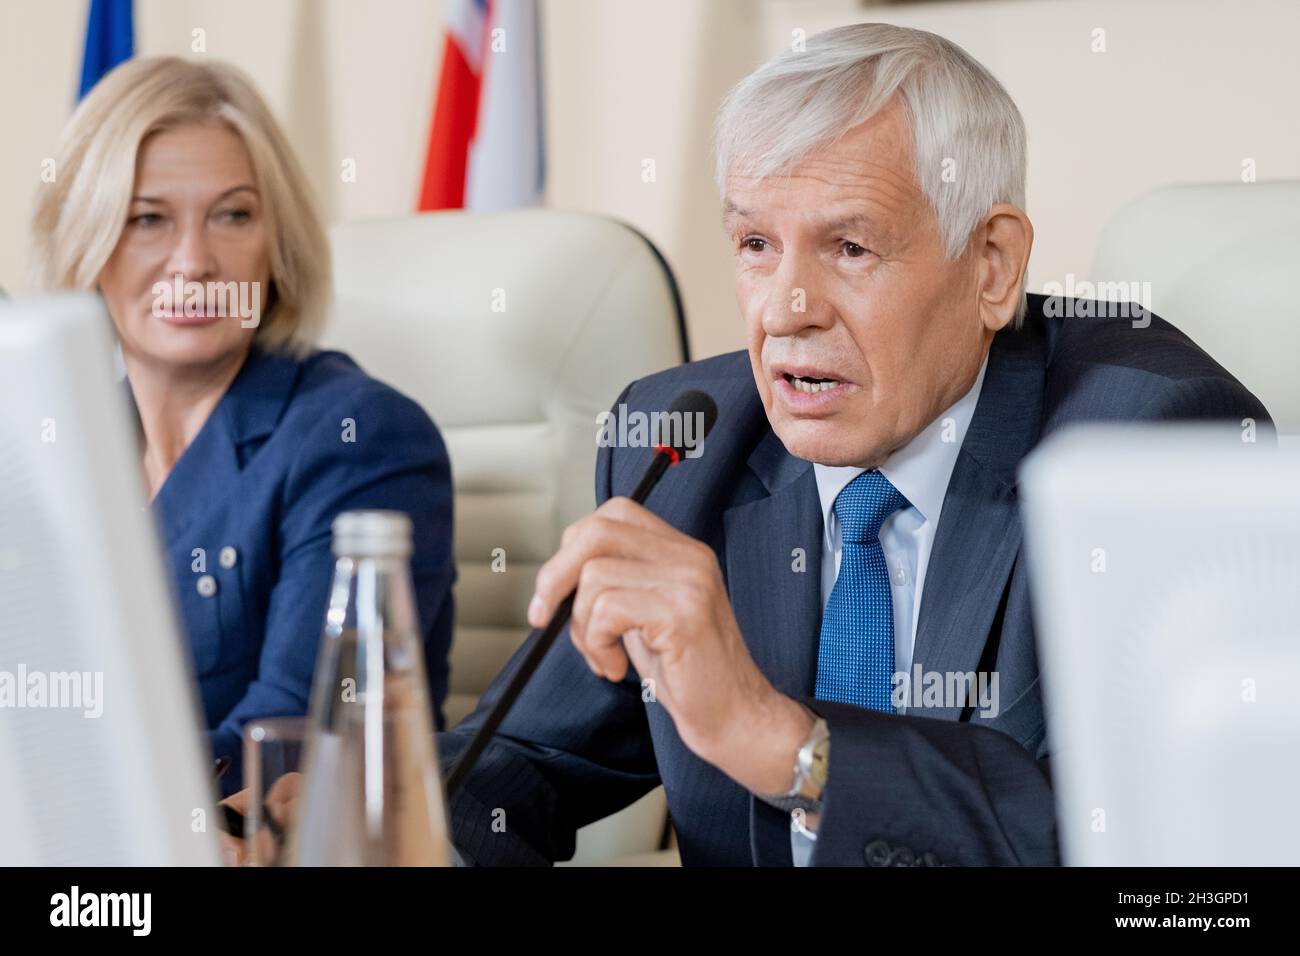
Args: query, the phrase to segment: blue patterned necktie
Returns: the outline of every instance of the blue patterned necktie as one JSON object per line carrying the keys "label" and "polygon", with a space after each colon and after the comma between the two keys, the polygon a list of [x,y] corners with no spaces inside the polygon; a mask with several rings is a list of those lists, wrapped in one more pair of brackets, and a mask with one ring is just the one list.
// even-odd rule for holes
{"label": "blue patterned necktie", "polygon": [[911,504],[878,470],[869,470],[856,477],[837,496],[833,508],[839,524],[842,539],[840,568],[823,614],[819,646],[815,697],[893,713],[892,682],[894,667],[894,629],[889,575],[878,535],[885,520],[896,511]]}

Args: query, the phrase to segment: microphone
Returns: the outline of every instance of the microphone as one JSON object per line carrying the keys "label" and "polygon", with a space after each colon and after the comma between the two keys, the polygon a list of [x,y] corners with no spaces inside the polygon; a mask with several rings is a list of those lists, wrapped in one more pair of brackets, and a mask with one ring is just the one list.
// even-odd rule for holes
{"label": "microphone", "polygon": [[[539,666],[543,658],[570,617],[576,593],[576,587],[557,607],[540,637],[530,650],[449,774],[446,783],[446,799],[449,807],[453,796],[468,775],[513,704]],[[679,463],[686,452],[697,448],[715,424],[718,412],[716,404],[710,396],[698,390],[691,390],[680,394],[673,403],[667,417],[668,422],[681,421],[682,427],[668,430],[672,443],[655,445],[655,454],[631,496],[632,501],[643,503],[667,469]],[[686,445],[686,416],[698,416],[703,426],[698,431],[695,444]],[[539,629],[533,628],[530,639]]]}

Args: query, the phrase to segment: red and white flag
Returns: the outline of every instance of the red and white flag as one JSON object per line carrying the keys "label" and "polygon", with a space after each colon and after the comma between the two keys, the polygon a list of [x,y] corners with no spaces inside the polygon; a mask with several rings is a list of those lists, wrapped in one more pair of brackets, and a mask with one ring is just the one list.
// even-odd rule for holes
{"label": "red and white flag", "polygon": [[443,60],[418,206],[421,211],[452,208],[499,209],[541,204],[545,180],[538,0],[449,0]]}

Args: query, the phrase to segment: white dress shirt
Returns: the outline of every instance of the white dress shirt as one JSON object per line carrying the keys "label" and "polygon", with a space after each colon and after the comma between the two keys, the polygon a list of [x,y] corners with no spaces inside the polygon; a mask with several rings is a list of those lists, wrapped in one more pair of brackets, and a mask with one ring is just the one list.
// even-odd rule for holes
{"label": "white dress shirt", "polygon": [[[978,401],[988,361],[987,353],[972,388],[900,449],[888,456],[878,469],[911,504],[886,518],[878,536],[890,575],[895,647],[895,672],[910,672],[925,575],[946,492],[960,449]],[[821,577],[821,599],[824,608],[838,574],[842,549],[841,532],[832,506],[842,489],[867,469],[853,466],[831,466],[813,463],[822,511],[824,532]],[[795,865],[807,865],[813,844],[797,830],[791,830]]]}

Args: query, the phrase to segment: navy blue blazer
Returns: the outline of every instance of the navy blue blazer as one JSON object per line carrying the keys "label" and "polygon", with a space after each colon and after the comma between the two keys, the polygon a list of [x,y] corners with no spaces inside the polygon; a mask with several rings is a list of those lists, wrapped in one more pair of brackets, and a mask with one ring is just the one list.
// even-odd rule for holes
{"label": "navy blue blazer", "polygon": [[[989,721],[972,708],[926,708],[926,716],[886,714],[813,698],[822,607],[818,573],[792,573],[791,552],[803,548],[809,569],[821,567],[822,518],[813,465],[790,455],[769,426],[745,351],[699,361],[633,382],[614,402],[613,413],[662,411],[684,389],[701,388],[714,397],[720,413],[703,455],[667,472],[646,504],[672,525],[715,548],[742,634],[757,665],[778,690],[808,704],[828,721],[833,753],[812,865],[1050,864],[1058,861],[1047,739],[1016,496],[1017,464],[1044,436],[1072,422],[1255,418],[1267,435],[1269,419],[1260,401],[1182,333],[1154,315],[1149,328],[1135,328],[1128,319],[1058,319],[1044,313],[1044,296],[1031,295],[1025,324],[994,336],[982,390],[949,484],[930,556],[913,660],[929,672],[999,671],[1001,710]],[[468,863],[543,864],[572,857],[575,829],[626,806],[662,782],[684,865],[791,865],[790,816],[769,806],[687,750],[664,707],[644,701],[635,670],[617,685],[593,675],[573,648],[566,627],[451,804],[453,839]],[[648,448],[600,448],[596,471],[596,500],[630,494],[653,454]],[[531,641],[504,668],[473,713],[438,740],[445,772],[457,758]]]}
{"label": "navy blue blazer", "polygon": [[452,495],[449,460],[438,430],[419,404],[366,375],[349,356],[319,350],[303,360],[254,348],[208,420],[174,466],[152,503],[176,587],[214,755],[231,757],[235,764],[220,782],[223,794],[241,787],[241,727],[248,718],[305,714],[332,576],[331,522],[342,510],[389,509],[409,513],[414,525],[412,572],[436,725],[443,728],[453,616]]}

